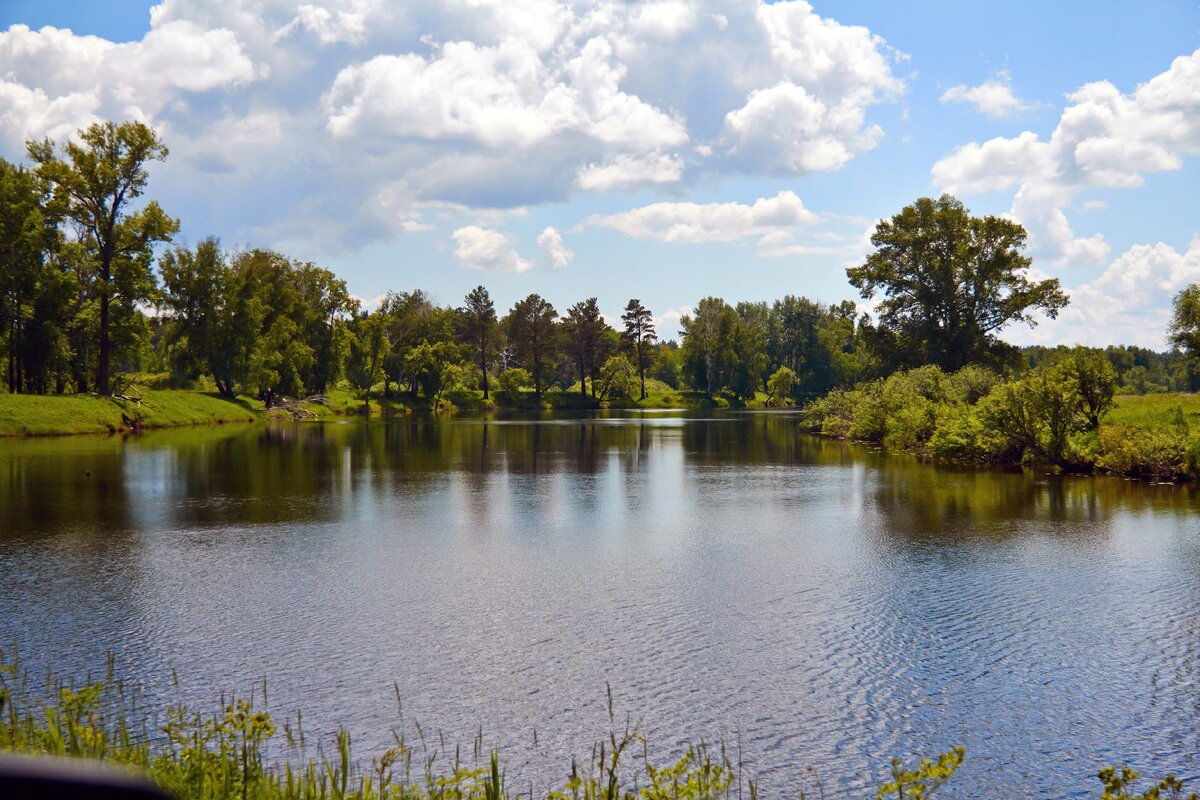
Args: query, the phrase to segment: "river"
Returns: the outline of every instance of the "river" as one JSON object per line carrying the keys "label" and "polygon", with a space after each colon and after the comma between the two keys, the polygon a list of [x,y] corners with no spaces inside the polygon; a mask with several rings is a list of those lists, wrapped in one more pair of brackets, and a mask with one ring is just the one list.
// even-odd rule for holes
{"label": "river", "polygon": [[654,754],[670,757],[687,741],[724,741],[769,798],[794,798],[806,765],[817,767],[830,794],[864,797],[894,756],[929,755],[962,743],[968,756],[945,796],[979,798],[1099,796],[1095,771],[1109,762],[1200,777],[1200,496],[1196,487],[933,466],[908,456],[810,437],[785,413],[618,412],[586,417],[414,419],[219,427],[116,436],[0,441],[0,643],[34,675],[51,668],[74,676],[103,669],[108,652],[154,703],[175,696],[211,708],[222,692],[249,692],[265,677],[277,717],[299,708],[310,735],[347,726],[360,755],[376,753],[413,720],[468,749],[480,729],[509,765],[510,786],[548,788],[608,730],[606,685],[611,686],[618,722],[639,721]]}

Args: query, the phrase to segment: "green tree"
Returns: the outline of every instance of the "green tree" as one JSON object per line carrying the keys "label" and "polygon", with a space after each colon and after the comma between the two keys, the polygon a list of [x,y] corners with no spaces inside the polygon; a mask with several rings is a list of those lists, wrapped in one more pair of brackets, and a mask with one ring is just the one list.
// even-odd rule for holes
{"label": "green tree", "polygon": [[[594,375],[599,371],[606,348],[605,332],[609,329],[599,310],[597,298],[593,297],[572,306],[562,321],[562,337],[567,351],[578,370],[581,393],[585,398],[588,394],[587,378]],[[596,396],[595,380],[592,382],[592,397]]]}
{"label": "green tree", "polygon": [[712,396],[728,385],[735,359],[734,338],[739,321],[736,311],[720,298],[706,297],[699,301],[694,314],[683,316],[680,321],[683,342],[681,346],[684,369],[689,385]]}
{"label": "green tree", "polygon": [[387,321],[385,315],[378,310],[372,313],[363,312],[352,320],[349,327],[349,346],[346,367],[346,375],[352,386],[361,392],[365,400],[376,383],[386,380],[385,362],[390,352],[391,343],[387,335]]}
{"label": "green tree", "polygon": [[651,312],[635,297],[628,302],[621,319],[624,323],[623,340],[633,356],[640,379],[640,399],[645,400],[647,396],[645,386],[645,374],[652,361],[652,348],[656,338],[656,332]]}
{"label": "green tree", "polygon": [[46,208],[36,175],[28,170],[0,159],[0,344],[6,355],[9,392],[46,392],[54,375],[61,373],[70,353],[64,324],[71,296],[70,273],[61,269],[59,259],[61,238],[50,210]]}
{"label": "green tree", "polygon": [[405,370],[415,380],[419,396],[422,395],[430,401],[432,407],[436,410],[444,391],[451,386],[460,373],[458,366],[461,360],[461,353],[458,346],[450,342],[443,341],[434,343],[422,342],[405,355]]}
{"label": "green tree", "polygon": [[1099,428],[1101,419],[1113,405],[1117,380],[1115,370],[1107,357],[1100,351],[1084,347],[1075,347],[1061,367],[1067,376],[1075,382],[1077,392],[1080,398],[1080,414],[1087,430],[1095,430]]}
{"label": "green tree", "polygon": [[154,200],[134,212],[130,205],[144,193],[148,181],[147,162],[164,160],[169,152],[152,129],[140,122],[95,123],[79,133],[79,142],[66,142],[59,157],[51,140],[27,143],[28,154],[36,164],[36,174],[49,185],[58,211],[78,226],[92,266],[86,273],[93,294],[98,298],[98,359],[95,387],[99,394],[109,394],[112,341],[112,308],[115,302],[124,312],[152,298],[155,286],[151,265],[153,244],[169,240],[179,227],[177,221],[167,216]]}
{"label": "green tree", "polygon": [[471,346],[474,360],[481,372],[481,387],[485,401],[489,396],[489,388],[488,377],[491,360],[497,350],[499,336],[497,316],[490,295],[481,284],[466,295],[464,307],[459,310],[459,322],[461,338]]}
{"label": "green tree", "polygon": [[617,396],[631,396],[635,385],[633,380],[638,371],[625,355],[619,353],[610,356],[600,368],[597,382],[599,386],[598,397],[602,402]]}
{"label": "green tree", "polygon": [[348,318],[358,310],[358,302],[350,296],[345,283],[330,271],[307,262],[300,264],[293,262],[289,267],[299,295],[296,319],[300,328],[297,335],[314,352],[310,363],[301,376],[301,381],[309,390],[322,393],[341,376],[347,351],[348,339],[346,332]]}
{"label": "green tree", "polygon": [[1040,311],[1052,318],[1069,302],[1057,279],[1031,281],[1025,273],[1031,262],[1019,252],[1026,242],[1026,230],[1014,221],[994,216],[972,217],[960,202],[948,194],[938,199],[922,198],[876,226],[871,242],[876,248],[863,265],[846,270],[850,281],[866,300],[883,293],[878,309],[880,329],[893,339],[901,365],[935,364],[950,372],[970,363],[986,363],[1001,358],[1007,347],[994,334],[1012,321],[1035,325],[1034,311]]}
{"label": "green tree", "polygon": [[212,375],[220,393],[228,398],[234,395],[228,352],[234,322],[229,312],[229,266],[216,238],[211,237],[200,242],[193,251],[181,245],[165,252],[159,259],[159,271],[163,282],[162,305],[169,314],[169,322],[165,336],[170,355],[173,372],[185,379],[194,379],[205,372]]}
{"label": "green tree", "polygon": [[781,366],[772,374],[767,383],[768,403],[784,402],[791,394],[796,382],[796,375],[789,367]]}
{"label": "green tree", "polygon": [[1173,311],[1168,330],[1168,342],[1171,347],[1181,352],[1187,359],[1194,361],[1200,358],[1200,283],[1193,283],[1176,294],[1173,299]]}
{"label": "green tree", "polygon": [[556,322],[558,315],[552,304],[535,293],[515,303],[504,322],[514,359],[529,372],[537,400],[540,405],[543,394],[555,377],[560,344]]}

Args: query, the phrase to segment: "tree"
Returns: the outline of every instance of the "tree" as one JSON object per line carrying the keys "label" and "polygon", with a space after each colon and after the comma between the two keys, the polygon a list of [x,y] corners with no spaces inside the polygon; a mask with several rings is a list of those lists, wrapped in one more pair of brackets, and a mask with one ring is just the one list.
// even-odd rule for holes
{"label": "tree", "polygon": [[783,402],[789,397],[795,385],[796,375],[789,367],[781,366],[772,374],[767,383],[768,403]]}
{"label": "tree", "polygon": [[1102,352],[1080,346],[1073,349],[1070,355],[1060,367],[1069,378],[1075,382],[1080,401],[1080,414],[1087,430],[1099,429],[1101,417],[1113,406],[1117,379],[1115,370],[1107,357]]}
{"label": "tree", "polygon": [[351,320],[350,331],[349,352],[346,365],[346,375],[352,386],[362,392],[365,400],[371,389],[376,383],[386,380],[385,361],[390,352],[391,344],[387,337],[386,325],[387,321],[383,313],[378,310],[372,313],[365,312]]}
{"label": "tree", "polygon": [[540,405],[543,393],[553,380],[559,348],[558,331],[555,322],[558,314],[552,305],[535,293],[515,303],[505,320],[508,337],[516,361],[530,373],[536,397]]}
{"label": "tree", "polygon": [[[587,378],[594,375],[599,371],[605,348],[605,333],[608,327],[599,310],[597,298],[593,297],[572,306],[562,321],[563,335],[567,350],[578,368],[581,394],[587,398]],[[597,396],[594,377],[592,383],[592,397]]]}
{"label": "tree", "polygon": [[227,351],[230,344],[232,320],[229,305],[229,266],[216,238],[210,237],[198,243],[194,251],[181,246],[165,252],[158,262],[163,284],[162,306],[171,314],[164,340],[170,349],[173,372],[186,379],[193,379],[204,373],[212,374],[220,395],[234,397],[231,371],[228,367]]}
{"label": "tree", "polygon": [[729,384],[735,361],[734,338],[739,319],[736,311],[720,298],[707,296],[699,301],[694,314],[681,317],[680,324],[683,341],[682,348],[683,367],[690,385],[712,396]]}
{"label": "tree", "polygon": [[0,159],[0,345],[6,353],[9,392],[46,391],[54,372],[60,372],[68,354],[64,320],[70,296],[69,274],[60,268],[55,258],[59,253],[60,236],[50,211],[46,208],[36,176],[28,170]]}
{"label": "tree", "polygon": [[169,240],[178,228],[178,222],[166,215],[154,200],[132,213],[129,205],[143,194],[148,180],[147,161],[163,161],[169,152],[152,129],[140,122],[95,123],[79,133],[79,142],[66,142],[62,157],[56,156],[52,140],[26,143],[29,156],[37,165],[36,174],[50,186],[55,204],[62,214],[77,225],[92,262],[88,275],[93,293],[99,299],[97,393],[110,394],[111,322],[114,301],[126,311],[150,299],[155,286],[151,266],[153,244]]}
{"label": "tree", "polygon": [[497,317],[490,295],[481,284],[471,291],[465,298],[465,306],[458,311],[461,336],[472,348],[475,360],[481,371],[481,386],[484,400],[489,398],[488,368],[490,360],[497,347]]}
{"label": "tree", "polygon": [[622,316],[624,324],[623,340],[634,356],[640,379],[640,399],[645,400],[647,396],[645,386],[645,373],[651,362],[652,346],[657,337],[651,313],[636,297],[629,301]]}
{"label": "tree", "polygon": [[1181,351],[1189,358],[1194,359],[1200,356],[1200,283],[1195,283],[1188,286],[1175,295],[1173,299],[1173,314],[1168,330],[1168,343],[1174,348]]}
{"label": "tree", "polygon": [[868,300],[880,291],[884,296],[878,307],[880,329],[896,340],[897,356],[905,366],[933,363],[950,372],[970,363],[986,363],[1004,352],[1005,346],[994,334],[1011,321],[1036,325],[1033,313],[1038,310],[1053,318],[1069,301],[1056,278],[1033,282],[1024,274],[1032,261],[1019,253],[1026,240],[1026,230],[1016,222],[998,217],[972,217],[959,201],[947,194],[938,199],[922,198],[877,226],[871,240],[876,249],[863,265],[846,269],[850,282]]}

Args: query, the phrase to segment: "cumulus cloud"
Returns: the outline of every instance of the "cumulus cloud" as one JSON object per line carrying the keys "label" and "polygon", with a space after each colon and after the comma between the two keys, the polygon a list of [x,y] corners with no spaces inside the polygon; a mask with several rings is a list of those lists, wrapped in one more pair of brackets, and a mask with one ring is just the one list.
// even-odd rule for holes
{"label": "cumulus cloud", "polygon": [[175,20],[152,28],[141,41],[117,44],[94,36],[79,36],[70,31],[49,26],[36,31],[18,23],[0,34],[0,97],[6,99],[0,118],[0,135],[12,144],[49,135],[61,138],[102,117],[131,118],[154,122],[165,106],[190,94],[237,86],[256,79],[259,74],[232,31],[222,28],[208,29],[186,20]]}
{"label": "cumulus cloud", "polygon": [[1019,99],[1012,90],[1010,75],[1006,72],[1002,71],[980,85],[972,87],[958,85],[946,90],[939,98],[940,103],[966,103],[974,106],[977,111],[993,119],[999,119],[1032,109],[1033,105]]}
{"label": "cumulus cloud", "polygon": [[605,164],[588,164],[580,169],[576,179],[576,185],[585,190],[607,191],[630,188],[645,185],[677,183],[682,178],[684,163],[678,154],[652,153],[645,155],[622,154]]}
{"label": "cumulus cloud", "polygon": [[531,263],[524,259],[513,249],[511,236],[502,232],[473,225],[469,225],[455,230],[452,235],[455,245],[454,255],[461,264],[473,270],[496,272],[524,272],[531,268]]}
{"label": "cumulus cloud", "polygon": [[340,250],[428,226],[431,208],[502,209],[562,201],[579,192],[612,192],[659,186],[680,187],[727,172],[800,173],[838,168],[879,141],[882,132],[868,119],[872,106],[898,98],[905,85],[892,71],[900,55],[867,29],[821,17],[803,0],[653,0],[636,4],[609,0],[418,0],[398,5],[375,0],[163,0],[151,8],[149,32],[139,41],[118,43],[53,28],[15,26],[0,34],[0,155],[21,158],[24,139],[48,134],[60,139],[93,120],[138,118],[154,124],[172,149],[171,159],[156,169],[156,186],[191,206],[207,201],[212,174],[222,175],[221,202],[196,215],[222,225],[225,236]]}
{"label": "cumulus cloud", "polygon": [[1135,245],[1112,261],[1100,276],[1069,291],[1071,302],[1055,320],[1047,320],[1031,331],[1014,331],[1014,338],[1023,343],[1067,341],[1099,346],[1114,344],[1134,344],[1160,350],[1166,348],[1166,332],[1170,318],[1173,296],[1185,286],[1200,280],[1200,235],[1194,235],[1186,251],[1181,253],[1165,243]]}
{"label": "cumulus cloud", "polygon": [[1200,49],[1190,55],[1177,57],[1166,70],[1126,95],[1107,81],[1086,84],[1067,96],[1068,104],[1049,140],[1027,131],[1015,137],[997,137],[986,142],[966,144],[937,162],[932,169],[933,182],[953,194],[1016,189],[1010,215],[1028,228],[1032,249],[1061,265],[1101,263],[1110,252],[1102,235],[1076,236],[1064,211],[1079,193],[1089,189],[1135,187],[1143,184],[1145,173],[1180,169],[1184,154],[1200,152]]}
{"label": "cumulus cloud", "polygon": [[554,270],[560,269],[568,265],[574,259],[574,253],[566,247],[561,234],[553,227],[546,227],[538,237],[537,242],[539,249],[539,257],[543,264]]}
{"label": "cumulus cloud", "polygon": [[662,202],[610,215],[592,215],[583,225],[617,230],[633,238],[669,242],[697,243],[714,242],[733,242],[756,236],[777,245],[782,237],[788,237],[800,228],[817,222],[817,215],[805,207],[799,197],[790,191],[782,191],[771,198],[760,198],[750,205],[735,202],[700,204],[688,202]]}

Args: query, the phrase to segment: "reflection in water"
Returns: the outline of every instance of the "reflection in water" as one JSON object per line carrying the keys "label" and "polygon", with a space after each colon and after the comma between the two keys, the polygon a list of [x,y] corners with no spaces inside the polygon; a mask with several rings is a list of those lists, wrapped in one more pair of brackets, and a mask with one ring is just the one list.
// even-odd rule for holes
{"label": "reflection in water", "polygon": [[482,726],[525,778],[547,783],[605,729],[604,683],[662,749],[696,738],[742,740],[743,757],[771,796],[786,796],[799,769],[811,762],[828,775],[877,775],[887,758],[966,744],[969,757],[951,796],[1062,796],[1087,786],[1096,768],[1109,760],[1188,775],[1200,773],[1200,524],[1195,487],[946,468],[801,434],[790,414],[660,414],[432,419],[199,429],[120,437],[0,442],[0,643],[17,642],[31,668],[97,669],[109,649],[153,691],[167,691],[171,667],[179,669],[187,699],[202,702],[269,676],[276,710],[300,709],[323,733],[344,722],[365,748],[383,747],[397,718],[386,702],[396,681],[408,713],[465,742]]}

